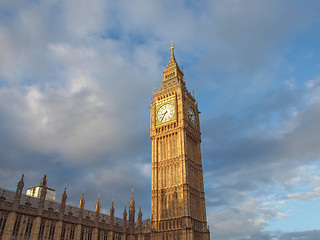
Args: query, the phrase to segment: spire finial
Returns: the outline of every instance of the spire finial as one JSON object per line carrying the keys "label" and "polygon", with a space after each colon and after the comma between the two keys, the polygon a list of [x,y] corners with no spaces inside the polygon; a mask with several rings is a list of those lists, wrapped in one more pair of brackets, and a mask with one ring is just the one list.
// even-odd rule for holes
{"label": "spire finial", "polygon": [[[18,184],[23,185],[24,185],[24,174],[22,174],[21,178]],[[22,185],[22,187],[23,187],[23,186]]]}
{"label": "spire finial", "polygon": [[114,208],[114,202],[112,199],[112,205],[110,209],[110,215],[113,219],[115,209]]}
{"label": "spire finial", "polygon": [[84,198],[84,188],[83,190],[81,199],[83,202]]}
{"label": "spire finial", "polygon": [[42,186],[46,186],[47,182],[47,177],[46,173],[45,173],[42,180],[41,179],[40,185]]}
{"label": "spire finial", "polygon": [[135,200],[134,202],[133,193],[133,187],[132,190],[132,196],[130,202],[130,208],[134,208]]}
{"label": "spire finial", "polygon": [[174,45],[172,40],[171,42],[171,53],[169,61],[166,67],[163,71],[163,77],[162,82],[175,78],[178,78],[178,80],[183,82],[183,73],[178,65],[174,55]]}
{"label": "spire finial", "polygon": [[96,212],[100,212],[101,205],[100,204],[100,192],[98,195],[98,200],[96,206]]}
{"label": "spire finial", "polygon": [[67,185],[65,182],[65,186],[64,191],[61,197],[61,204],[65,204],[66,202],[67,197],[66,190]]}
{"label": "spire finial", "polygon": [[84,208],[85,201],[84,198],[84,190],[83,188],[82,196],[79,203],[79,208]]}
{"label": "spire finial", "polygon": [[125,205],[124,212],[126,212],[126,203]]}
{"label": "spire finial", "polygon": [[100,192],[98,195],[98,199],[97,203],[101,204],[100,203]]}

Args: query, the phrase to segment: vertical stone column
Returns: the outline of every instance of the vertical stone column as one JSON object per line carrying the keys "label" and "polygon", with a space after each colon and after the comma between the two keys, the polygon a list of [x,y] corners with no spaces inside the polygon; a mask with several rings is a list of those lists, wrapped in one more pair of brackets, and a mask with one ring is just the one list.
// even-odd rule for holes
{"label": "vertical stone column", "polygon": [[54,240],[60,240],[61,236],[62,229],[63,225],[63,222],[62,221],[58,221],[57,223],[56,221],[55,227]]}
{"label": "vertical stone column", "polygon": [[31,232],[30,239],[38,239],[39,232],[40,228],[41,221],[41,217],[36,217],[33,221],[32,228]]}
{"label": "vertical stone column", "polygon": [[52,223],[50,222],[52,221],[45,220],[44,228],[45,226],[44,232],[43,239],[48,239],[50,228]]}
{"label": "vertical stone column", "polygon": [[92,240],[98,240],[98,235],[99,231],[98,233],[98,229],[99,228],[95,227],[92,232]]}
{"label": "vertical stone column", "polygon": [[74,239],[80,240],[81,236],[81,224],[78,224],[78,226],[77,224],[75,228]]}
{"label": "vertical stone column", "polygon": [[26,226],[28,222],[28,217],[27,215],[23,215],[21,218],[19,230],[18,234],[18,238],[16,239],[21,240],[25,239],[24,238],[24,234],[26,229]]}
{"label": "vertical stone column", "polygon": [[17,214],[15,213],[17,212],[10,212],[7,217],[6,223],[2,237],[2,240],[10,240],[12,236],[13,231],[16,219]]}
{"label": "vertical stone column", "polygon": [[121,240],[127,240],[127,236],[126,233],[123,233],[121,236]]}
{"label": "vertical stone column", "polygon": [[114,234],[113,230],[109,232],[108,233],[108,239],[114,239]]}

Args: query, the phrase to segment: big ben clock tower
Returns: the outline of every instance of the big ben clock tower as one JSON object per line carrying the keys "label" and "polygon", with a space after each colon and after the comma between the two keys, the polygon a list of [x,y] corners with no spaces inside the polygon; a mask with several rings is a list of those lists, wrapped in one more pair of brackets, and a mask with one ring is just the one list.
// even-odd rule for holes
{"label": "big ben clock tower", "polygon": [[152,102],[150,107],[151,111],[151,127],[150,132],[152,143],[152,239],[161,240],[173,239],[180,240],[209,240],[210,234],[207,226],[201,154],[200,147],[201,138],[198,106],[194,98],[187,89],[183,77],[184,75],[177,63],[174,54],[173,44],[171,42],[171,55],[168,63],[163,72],[162,86],[153,96]]}

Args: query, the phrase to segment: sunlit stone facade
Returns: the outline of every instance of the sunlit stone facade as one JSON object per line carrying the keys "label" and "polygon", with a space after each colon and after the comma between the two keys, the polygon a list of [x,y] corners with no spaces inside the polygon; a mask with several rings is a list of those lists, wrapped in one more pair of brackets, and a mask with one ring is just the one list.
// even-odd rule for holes
{"label": "sunlit stone facade", "polygon": [[189,239],[187,240],[210,239],[210,234],[207,225],[201,156],[200,145],[201,139],[198,106],[194,97],[190,94],[185,85],[184,76],[175,59],[172,43],[171,50],[171,57],[163,73],[162,85],[158,91],[154,93],[151,105],[151,128],[152,152],[152,239]]}

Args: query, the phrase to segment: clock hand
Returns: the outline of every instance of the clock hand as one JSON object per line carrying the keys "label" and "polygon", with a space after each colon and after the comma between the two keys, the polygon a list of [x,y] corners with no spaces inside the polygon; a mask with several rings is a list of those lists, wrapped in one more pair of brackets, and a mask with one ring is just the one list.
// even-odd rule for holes
{"label": "clock hand", "polygon": [[167,109],[163,114],[161,120],[162,121],[165,116],[167,112]]}

